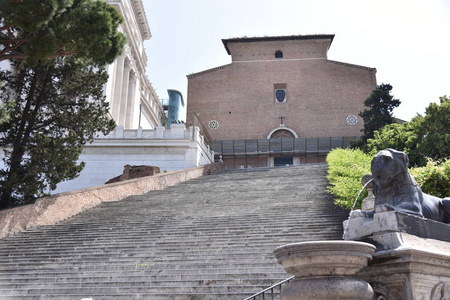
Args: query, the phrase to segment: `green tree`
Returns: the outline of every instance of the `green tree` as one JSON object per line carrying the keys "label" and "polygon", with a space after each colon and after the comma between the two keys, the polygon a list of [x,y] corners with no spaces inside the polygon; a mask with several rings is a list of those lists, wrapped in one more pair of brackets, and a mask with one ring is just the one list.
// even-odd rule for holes
{"label": "green tree", "polygon": [[75,178],[84,166],[76,163],[84,144],[93,140],[97,132],[107,133],[115,127],[114,121],[107,117],[108,105],[103,94],[103,87],[108,77],[104,67],[95,67],[88,64],[83,59],[73,56],[41,61],[34,67],[25,66],[20,60],[14,64],[14,72],[3,71],[2,76],[5,83],[1,89],[0,100],[7,106],[9,118],[0,125],[0,145],[5,151],[4,163],[6,167],[0,171],[0,208],[23,204],[32,201],[44,192],[56,188],[56,184],[64,180]]}
{"label": "green tree", "polygon": [[374,132],[380,129],[384,126],[396,122],[392,115],[393,109],[397,107],[401,104],[401,101],[397,99],[391,94],[392,86],[389,84],[382,84],[377,86],[375,90],[373,90],[370,96],[364,101],[364,105],[369,108],[358,114],[364,119],[364,126],[361,131],[363,133],[359,139],[352,141],[351,146],[354,148],[360,148],[365,150],[365,146],[368,140],[374,137]]}
{"label": "green tree", "polygon": [[123,20],[119,12],[112,6],[102,1],[92,0],[2,0],[0,4],[0,61],[8,59],[23,59],[33,66],[41,59],[75,55],[87,58],[100,65],[111,63],[122,51],[125,43],[125,37],[118,31],[118,27]]}
{"label": "green tree", "polygon": [[[440,98],[440,104],[432,103],[426,108],[425,115],[417,134],[421,139],[417,150],[424,154],[425,157],[437,160],[450,157],[450,97],[444,96]],[[425,165],[424,161],[421,165]]]}
{"label": "green tree", "polygon": [[394,124],[389,124],[374,132],[374,138],[372,138],[367,141],[366,152],[374,155],[379,151],[387,148],[391,148],[408,153],[410,156],[412,151],[416,149],[418,144],[419,144],[420,138],[417,133],[423,121],[423,116],[417,116],[410,121],[402,124],[392,123]]}
{"label": "green tree", "polygon": [[411,166],[426,166],[428,159],[439,160],[450,157],[450,99],[446,96],[440,98],[440,104],[432,103],[426,108],[425,116],[418,115],[409,122],[401,124],[390,124],[374,132],[374,138],[368,140],[366,150],[372,154],[380,150],[388,148],[394,148],[398,150],[403,151],[409,155]]}

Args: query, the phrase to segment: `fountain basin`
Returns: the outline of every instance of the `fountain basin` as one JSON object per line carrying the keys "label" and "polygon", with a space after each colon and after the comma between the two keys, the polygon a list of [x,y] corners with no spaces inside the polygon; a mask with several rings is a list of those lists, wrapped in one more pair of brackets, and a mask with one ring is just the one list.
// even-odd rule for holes
{"label": "fountain basin", "polygon": [[351,241],[313,241],[290,244],[279,247],[274,250],[275,256],[286,272],[295,276],[294,280],[289,283],[282,291],[282,300],[324,299],[372,299],[373,295],[372,287],[366,282],[356,277],[357,273],[366,267],[375,250],[375,246],[367,243]]}
{"label": "fountain basin", "polygon": [[313,241],[309,242],[304,242],[285,245],[275,249],[274,253],[279,263],[282,265],[286,272],[298,277],[313,276],[348,276],[354,275],[361,270],[366,267],[375,250],[375,246],[367,243],[352,241]]}

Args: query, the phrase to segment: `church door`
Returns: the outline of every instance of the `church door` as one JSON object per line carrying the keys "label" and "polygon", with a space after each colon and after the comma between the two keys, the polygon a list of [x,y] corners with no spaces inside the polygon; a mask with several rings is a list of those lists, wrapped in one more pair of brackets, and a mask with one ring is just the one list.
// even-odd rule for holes
{"label": "church door", "polygon": [[275,167],[280,166],[293,165],[293,157],[274,157],[274,165]]}

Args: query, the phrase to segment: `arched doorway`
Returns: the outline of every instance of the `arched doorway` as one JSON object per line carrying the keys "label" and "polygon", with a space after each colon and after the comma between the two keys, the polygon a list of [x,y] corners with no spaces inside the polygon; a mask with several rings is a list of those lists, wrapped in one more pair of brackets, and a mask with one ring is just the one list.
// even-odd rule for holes
{"label": "arched doorway", "polygon": [[284,126],[285,125],[280,125],[279,127],[273,130],[268,134],[267,139],[278,138],[298,138],[298,137],[297,133],[293,130],[289,128]]}
{"label": "arched doorway", "polygon": [[[271,131],[267,137],[267,139],[274,140],[274,144],[278,144],[281,145],[281,152],[275,151],[269,158],[268,165],[271,167],[283,166],[296,165],[300,164],[299,157],[294,157],[293,155],[287,156],[283,150],[283,146],[286,142],[286,140],[293,139],[298,138],[297,133],[293,130],[286,127],[282,124],[277,128]],[[288,144],[290,143],[292,149],[292,140]]]}
{"label": "arched doorway", "polygon": [[285,129],[281,129],[276,131],[271,135],[270,139],[276,138],[295,138],[295,135],[290,131]]}

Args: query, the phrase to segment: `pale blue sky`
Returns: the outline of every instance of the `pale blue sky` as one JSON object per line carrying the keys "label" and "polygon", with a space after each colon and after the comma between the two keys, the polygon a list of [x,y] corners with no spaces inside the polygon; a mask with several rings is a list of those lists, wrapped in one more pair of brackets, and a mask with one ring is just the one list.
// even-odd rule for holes
{"label": "pale blue sky", "polygon": [[429,102],[439,102],[439,96],[450,95],[450,0],[264,0],[143,0],[153,38],[145,44],[149,62],[147,73],[160,98],[168,98],[167,89],[177,89],[187,98],[187,80],[186,75],[230,63],[231,58],[224,49],[221,39],[234,37],[273,36],[315,34],[336,34],[329,52],[328,59],[377,68],[377,83],[391,83],[394,96],[403,102],[394,112],[395,116],[408,121],[418,113],[423,114]]}

